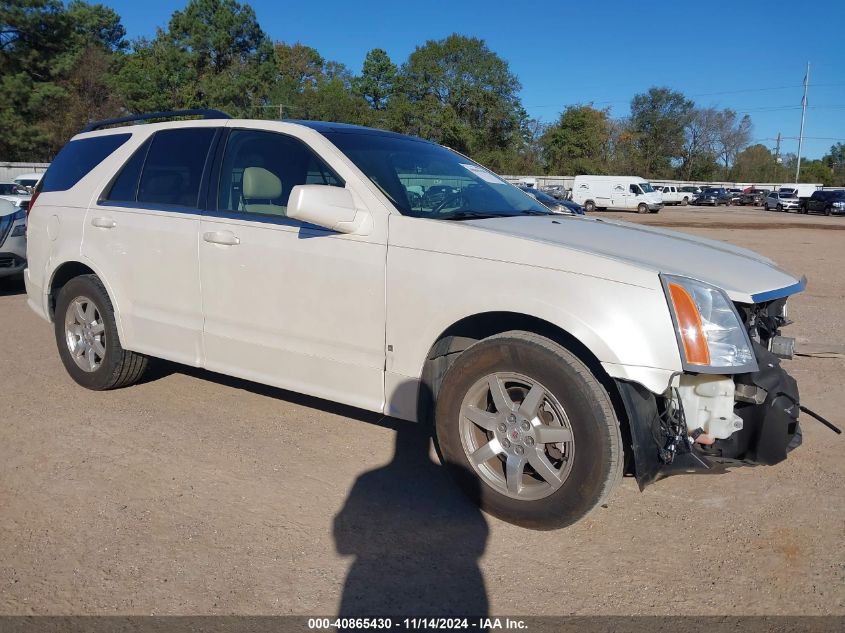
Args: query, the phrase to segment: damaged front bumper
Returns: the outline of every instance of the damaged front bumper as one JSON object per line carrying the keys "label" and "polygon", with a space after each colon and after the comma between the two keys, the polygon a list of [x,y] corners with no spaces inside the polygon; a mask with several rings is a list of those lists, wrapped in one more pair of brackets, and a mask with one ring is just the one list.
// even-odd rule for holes
{"label": "damaged front bumper", "polygon": [[634,473],[641,489],[650,483],[667,476],[685,472],[711,471],[731,465],[775,464],[784,460],[789,452],[801,444],[801,432],[798,420],[800,402],[797,383],[782,367],[778,357],[755,340],[753,344],[759,368],[756,372],[733,376],[735,395],[733,410],[736,431],[723,439],[716,439],[707,445],[694,441],[695,429],[687,427],[682,407],[672,406],[681,399],[673,397],[659,398],[639,384],[616,379],[617,386],[627,416],[630,433],[629,443],[634,463]]}

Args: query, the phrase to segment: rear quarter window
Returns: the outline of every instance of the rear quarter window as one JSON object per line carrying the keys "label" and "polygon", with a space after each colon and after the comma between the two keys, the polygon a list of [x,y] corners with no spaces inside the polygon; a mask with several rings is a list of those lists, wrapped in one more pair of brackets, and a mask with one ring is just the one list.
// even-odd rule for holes
{"label": "rear quarter window", "polygon": [[42,180],[41,192],[54,192],[68,190],[78,183],[81,179],[127,141],[132,134],[115,134],[75,140],[66,144],[53,161]]}

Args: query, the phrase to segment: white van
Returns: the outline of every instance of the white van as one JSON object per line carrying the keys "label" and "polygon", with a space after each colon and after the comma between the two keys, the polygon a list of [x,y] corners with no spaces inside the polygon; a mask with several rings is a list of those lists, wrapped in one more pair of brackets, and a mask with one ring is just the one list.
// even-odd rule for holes
{"label": "white van", "polygon": [[818,184],[810,184],[793,183],[789,184],[782,184],[777,190],[782,194],[787,194],[790,192],[798,198],[809,198],[813,193],[815,191],[822,188],[822,185]]}
{"label": "white van", "polygon": [[650,183],[639,177],[621,176],[580,175],[575,177],[573,188],[573,200],[584,207],[586,212],[608,209],[636,210],[640,213],[658,212],[663,205],[662,195],[654,190]]}

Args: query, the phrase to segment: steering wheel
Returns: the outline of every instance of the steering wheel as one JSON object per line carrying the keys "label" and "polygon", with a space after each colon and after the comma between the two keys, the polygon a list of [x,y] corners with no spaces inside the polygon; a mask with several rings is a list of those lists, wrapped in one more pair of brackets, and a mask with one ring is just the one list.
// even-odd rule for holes
{"label": "steering wheel", "polygon": [[433,213],[439,213],[444,209],[452,206],[451,203],[458,200],[462,200],[462,203],[454,208],[459,209],[468,205],[469,200],[463,191],[458,191],[446,196],[441,203],[436,206],[433,210]]}

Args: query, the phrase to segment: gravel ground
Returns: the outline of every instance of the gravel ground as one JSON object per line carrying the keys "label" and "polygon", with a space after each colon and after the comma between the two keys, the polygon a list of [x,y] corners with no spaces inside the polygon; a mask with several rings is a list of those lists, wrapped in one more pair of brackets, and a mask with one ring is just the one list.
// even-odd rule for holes
{"label": "gravel ground", "polygon": [[[50,326],[28,310],[20,283],[0,282],[0,322],[5,333],[0,358],[0,412],[0,614],[334,614],[364,604],[373,614],[466,611],[519,615],[588,614],[845,614],[845,509],[843,439],[811,420],[804,421],[804,445],[778,466],[736,469],[726,475],[675,476],[639,492],[633,479],[625,479],[608,504],[569,530],[538,533],[499,522],[469,506],[447,481],[417,426],[291,393],[180,366],[161,364],[142,384],[115,392],[93,393],[76,386],[61,367]],[[842,351],[845,344],[841,315],[845,293],[845,218],[787,215],[746,208],[672,208],[655,215],[601,214],[727,240],[766,253],[792,272],[808,274],[809,288],[790,303],[790,331],[808,351]],[[845,427],[845,360],[841,357],[801,357],[787,364],[801,385],[803,401]]]}

